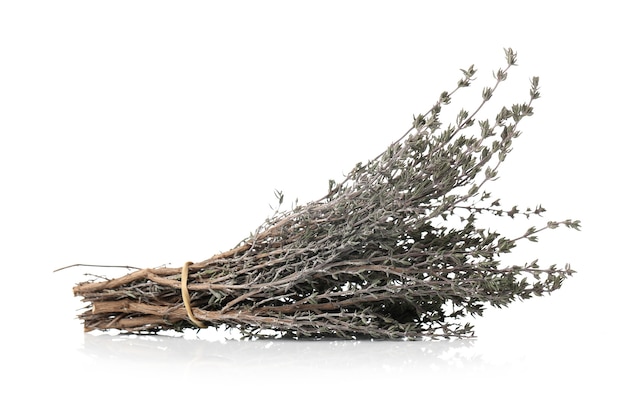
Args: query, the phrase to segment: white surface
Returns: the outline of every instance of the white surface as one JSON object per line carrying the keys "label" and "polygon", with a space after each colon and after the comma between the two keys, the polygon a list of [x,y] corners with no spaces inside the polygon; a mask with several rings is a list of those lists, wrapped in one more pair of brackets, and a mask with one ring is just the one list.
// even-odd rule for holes
{"label": "white surface", "polygon": [[[624,282],[620,193],[623,189],[623,23],[614,1],[570,2],[560,8],[545,2],[523,2],[517,10],[498,2],[436,2],[428,7],[416,2],[230,2],[226,7],[213,2],[22,2],[0,2],[0,241],[2,257],[2,415],[32,415],[35,411],[68,415],[149,415],[213,413],[332,415],[348,412],[397,412],[438,415],[517,415],[580,412],[585,415],[619,415],[624,361],[620,341]],[[547,207],[546,219],[581,218],[584,231],[555,230],[521,250],[524,261],[538,257],[545,264],[570,262],[579,273],[554,295],[490,311],[476,322],[477,340],[448,342],[235,342],[212,333],[175,339],[164,337],[122,339],[111,335],[83,335],[71,289],[88,272],[109,274],[114,271],[74,269],[52,274],[53,269],[78,262],[146,266],[201,260],[235,245],[269,215],[274,189],[284,190],[286,201],[306,202],[323,195],[329,178],[338,179],[357,162],[374,157],[408,128],[412,115],[427,110],[442,90],[450,90],[470,63],[479,67],[478,79],[460,100],[478,99],[482,87],[491,83],[491,71],[503,65],[503,46],[519,52],[519,65],[494,101],[504,106],[527,98],[529,76],[540,75],[543,96],[491,190],[510,205]]]}

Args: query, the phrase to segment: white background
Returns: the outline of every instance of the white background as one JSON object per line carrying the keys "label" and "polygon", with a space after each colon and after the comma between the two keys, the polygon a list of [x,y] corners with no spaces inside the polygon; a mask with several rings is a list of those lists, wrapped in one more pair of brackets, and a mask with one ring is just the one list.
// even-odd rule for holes
{"label": "white background", "polygon": [[[348,412],[400,412],[436,415],[563,415],[577,410],[583,415],[622,415],[620,397],[623,393],[623,227],[622,212],[624,129],[623,22],[616,2],[418,2],[318,1],[314,2],[0,1],[0,250],[2,270],[0,408],[3,415],[31,415],[38,411],[68,415],[191,415],[202,413],[335,415]],[[355,163],[375,156],[410,126],[412,115],[429,109],[441,91],[453,89],[462,69],[474,63],[479,69],[474,87],[459,96],[460,102],[479,100],[481,88],[492,83],[491,72],[504,64],[503,47],[511,47],[519,53],[519,64],[494,100],[498,107],[527,99],[529,77],[540,75],[543,94],[492,189],[507,205],[546,206],[545,220],[581,219],[582,232],[560,229],[541,236],[539,243],[518,247],[520,259],[562,264],[569,262],[579,272],[552,296],[513,304],[476,320],[477,339],[447,342],[237,342],[213,332],[173,339],[160,337],[124,339],[110,335],[84,334],[75,314],[82,304],[72,296],[72,287],[89,273],[117,276],[125,272],[76,268],[52,274],[53,269],[75,263],[121,264],[148,267],[202,260],[236,245],[270,215],[274,188],[284,191],[288,205],[322,197],[329,178],[340,179]],[[527,228],[510,221],[502,226],[518,232]]]}

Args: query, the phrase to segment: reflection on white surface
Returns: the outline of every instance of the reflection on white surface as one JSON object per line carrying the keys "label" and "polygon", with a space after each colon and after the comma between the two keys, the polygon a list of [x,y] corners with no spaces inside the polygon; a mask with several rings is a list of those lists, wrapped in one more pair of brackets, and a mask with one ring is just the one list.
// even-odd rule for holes
{"label": "reflection on white surface", "polygon": [[334,340],[305,341],[287,340],[255,340],[245,341],[231,340],[213,341],[196,338],[149,335],[135,335],[85,334],[83,353],[101,362],[118,365],[129,364],[152,366],[157,364],[178,367],[192,365],[195,373],[201,368],[215,371],[227,371],[231,376],[237,373],[266,372],[290,372],[311,371],[316,373],[350,371],[366,371],[371,374],[384,373],[400,373],[468,369],[478,369],[485,364],[472,348],[474,340],[451,340],[407,342],[403,341],[356,341]]}
{"label": "reflection on white surface", "polygon": [[[619,384],[606,384],[607,366],[621,359],[623,355],[592,356],[589,344],[581,340],[510,338],[403,342],[377,341],[210,340],[192,334],[179,337],[149,335],[137,336],[89,333],[81,336],[82,341],[73,349],[61,341],[71,333],[63,333],[19,347],[29,360],[13,364],[3,378],[11,382],[7,396],[8,401],[34,413],[42,404],[71,416],[149,415],[171,415],[186,410],[206,410],[207,416],[223,410],[258,415],[286,415],[276,411],[287,409],[299,411],[293,415],[319,415],[321,406],[329,409],[327,415],[349,412],[354,414],[428,412],[432,415],[457,415],[460,406],[466,416],[522,416],[542,410],[553,414],[576,409],[610,415],[608,404],[616,398]],[[37,393],[39,401],[32,401],[31,393]]]}

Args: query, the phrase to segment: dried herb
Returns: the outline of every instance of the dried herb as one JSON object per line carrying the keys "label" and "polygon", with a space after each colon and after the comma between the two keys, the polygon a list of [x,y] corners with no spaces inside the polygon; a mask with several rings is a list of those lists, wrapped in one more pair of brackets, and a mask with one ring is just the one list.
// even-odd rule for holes
{"label": "dried herb", "polygon": [[[516,53],[506,48],[506,66],[494,72],[495,84],[482,90],[482,98],[474,111],[461,110],[452,124],[444,127],[439,115],[458,90],[470,86],[477,70],[470,66],[452,92],[443,92],[430,110],[415,117],[409,130],[383,153],[366,163],[360,163],[340,182],[330,181],[327,196],[288,211],[278,211],[232,250],[188,266],[189,285],[181,285],[182,268],[141,269],[117,279],[82,282],[73,291],[91,306],[80,314],[86,330],[114,328],[132,332],[148,332],[222,325],[240,330],[245,336],[322,337],[396,339],[414,339],[426,336],[469,336],[473,334],[467,316],[481,315],[486,305],[502,307],[517,299],[540,296],[560,288],[563,280],[575,272],[569,267],[541,267],[536,260],[522,265],[502,265],[502,255],[511,252],[520,240],[536,241],[540,232],[562,226],[579,230],[579,220],[549,221],[541,227],[531,227],[522,235],[511,239],[477,224],[487,216],[538,217],[545,211],[541,206],[523,211],[501,208],[500,201],[482,189],[493,180],[519,134],[519,121],[533,114],[533,102],[539,98],[539,78],[532,78],[529,101],[503,108],[491,119],[476,118],[516,63]],[[189,291],[189,312],[185,307],[181,289]],[[277,192],[279,203],[284,198]]]}

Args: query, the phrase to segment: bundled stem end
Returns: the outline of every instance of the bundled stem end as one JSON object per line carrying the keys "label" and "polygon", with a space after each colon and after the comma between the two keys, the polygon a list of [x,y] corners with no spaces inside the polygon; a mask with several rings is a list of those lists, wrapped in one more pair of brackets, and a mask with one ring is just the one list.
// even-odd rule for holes
{"label": "bundled stem end", "polygon": [[[547,294],[561,287],[563,280],[575,273],[568,265],[541,267],[536,260],[520,265],[502,265],[502,255],[511,252],[520,240],[536,241],[541,231],[563,227],[579,230],[579,220],[549,221],[512,239],[478,225],[490,215],[515,218],[541,216],[545,210],[540,206],[523,210],[502,208],[499,201],[483,188],[497,177],[497,171],[519,134],[519,121],[533,114],[533,102],[539,98],[538,77],[532,78],[529,101],[502,108],[493,118],[478,119],[479,113],[508,75],[518,56],[510,49],[505,49],[507,65],[494,73],[494,83],[482,90],[482,98],[473,113],[462,109],[453,123],[444,128],[440,120],[442,108],[450,103],[455,92],[472,84],[476,70],[470,66],[452,92],[443,92],[428,112],[415,116],[410,130],[367,164],[357,164],[341,183],[330,180],[328,193],[317,201],[272,215],[248,238],[229,251],[180,268],[141,269],[116,279],[84,282],[74,287],[74,295],[82,297],[88,306],[80,315],[86,331],[97,329],[119,329],[130,332],[155,332],[212,326],[236,328],[245,336],[273,335],[298,338],[323,338],[420,339],[424,337],[472,337],[472,326],[464,319],[481,314],[487,305],[502,307],[513,301]],[[278,191],[279,204],[284,197]]]}

